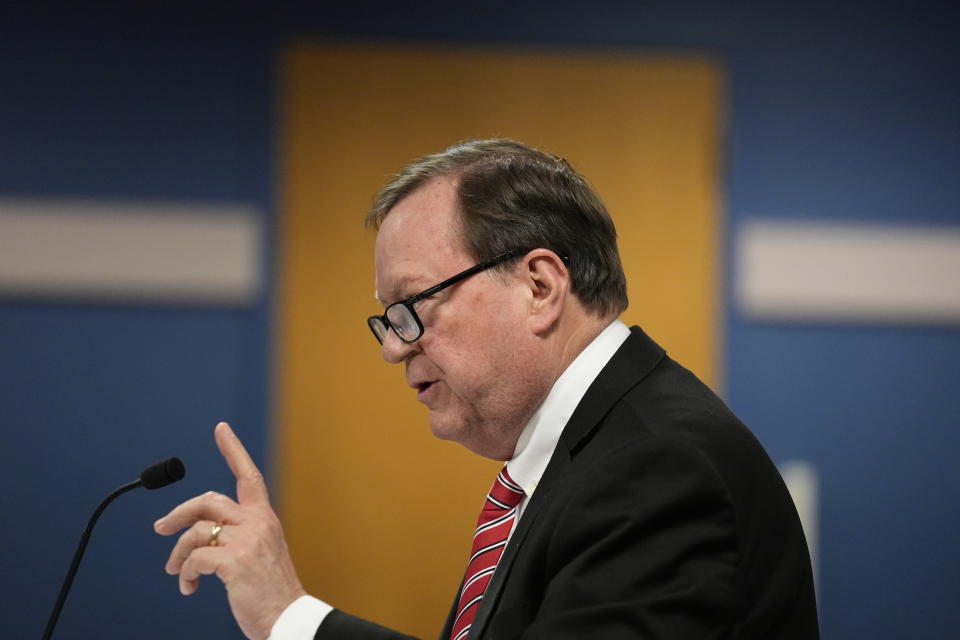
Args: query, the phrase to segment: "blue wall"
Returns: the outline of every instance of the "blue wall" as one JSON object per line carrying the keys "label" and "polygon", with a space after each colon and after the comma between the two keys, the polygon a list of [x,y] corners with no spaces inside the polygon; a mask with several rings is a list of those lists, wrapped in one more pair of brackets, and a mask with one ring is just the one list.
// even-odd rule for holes
{"label": "blue wall", "polygon": [[[0,300],[0,468],[2,472],[0,551],[4,637],[39,638],[84,524],[99,500],[110,490],[134,478],[152,461],[178,454],[187,465],[187,481],[161,491],[122,496],[99,523],[59,625],[56,638],[130,637],[239,637],[219,584],[207,584],[196,598],[183,598],[162,568],[172,543],[152,533],[152,522],[175,504],[209,487],[232,492],[229,474],[213,445],[212,428],[219,419],[231,419],[262,464],[267,449],[269,308],[270,290],[253,305],[241,308],[156,306]],[[7,6],[0,14],[0,196],[46,196],[138,199],[161,202],[244,203],[257,207],[271,229],[273,212],[273,43],[259,22],[246,15],[227,20],[215,14],[139,10],[128,15],[58,7],[48,4],[17,14]]]}
{"label": "blue wall", "polygon": [[[960,522],[958,466],[960,399],[951,389],[960,379],[960,328],[952,327],[762,323],[746,320],[728,303],[727,400],[760,437],[777,461],[798,457],[814,462],[820,477],[819,597],[824,638],[940,638],[953,636],[960,624],[954,601],[960,592],[960,556],[955,543]],[[745,221],[759,218],[917,224],[960,224],[960,83],[955,18],[930,4],[866,5],[844,7],[813,6],[761,16],[751,35],[739,40],[731,58],[732,89],[728,237]]]}
{"label": "blue wall", "polygon": [[[730,87],[725,180],[728,242],[743,221],[760,218],[960,224],[960,77],[955,15],[934,3],[799,3],[615,2],[589,2],[473,3],[423,8],[378,1],[320,8],[298,1],[279,9],[209,3],[172,9],[74,10],[54,5],[0,14],[0,196],[131,197],[160,200],[252,203],[273,230],[276,55],[295,36],[506,44],[530,47],[707,53],[725,61]],[[234,309],[0,301],[0,467],[2,471],[0,563],[4,578],[0,601],[9,637],[38,637],[84,521],[99,497],[157,458],[179,454],[188,465],[188,480],[163,492],[123,497],[102,519],[62,619],[59,638],[138,636],[238,637],[219,586],[207,583],[196,597],[182,599],[161,568],[170,545],[149,530],[154,518],[179,501],[207,487],[230,491],[230,480],[212,445],[211,428],[218,419],[232,419],[259,462],[268,463],[270,288],[253,307]],[[756,323],[741,316],[727,295],[726,396],[779,462],[798,457],[812,461],[821,473],[820,594],[825,638],[942,638],[960,626],[955,600],[960,591],[957,444],[960,328]],[[96,633],[108,617],[128,633]]]}

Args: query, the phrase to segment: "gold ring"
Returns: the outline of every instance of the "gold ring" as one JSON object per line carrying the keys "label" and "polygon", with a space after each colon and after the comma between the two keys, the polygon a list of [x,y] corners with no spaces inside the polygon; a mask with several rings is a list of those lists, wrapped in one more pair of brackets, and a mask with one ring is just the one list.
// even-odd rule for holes
{"label": "gold ring", "polygon": [[212,525],[210,536],[208,542],[208,546],[218,546],[218,538],[220,533],[222,529],[222,525],[219,523],[214,523],[213,527]]}

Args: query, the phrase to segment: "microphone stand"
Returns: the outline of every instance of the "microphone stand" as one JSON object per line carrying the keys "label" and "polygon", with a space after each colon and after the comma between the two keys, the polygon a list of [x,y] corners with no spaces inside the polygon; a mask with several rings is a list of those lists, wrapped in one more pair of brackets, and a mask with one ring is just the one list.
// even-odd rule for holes
{"label": "microphone stand", "polygon": [[117,497],[122,494],[137,488],[143,485],[143,481],[139,479],[119,487],[106,497],[92,515],[84,531],[58,596],[56,603],[48,621],[42,640],[49,640],[52,634],[79,566],[94,526],[105,508]]}

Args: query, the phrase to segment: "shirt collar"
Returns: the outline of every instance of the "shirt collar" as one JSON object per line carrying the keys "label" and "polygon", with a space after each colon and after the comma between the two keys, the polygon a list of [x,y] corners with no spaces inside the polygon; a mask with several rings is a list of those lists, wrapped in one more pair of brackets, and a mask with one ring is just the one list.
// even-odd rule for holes
{"label": "shirt collar", "polygon": [[531,497],[550,460],[564,427],[589,387],[630,334],[629,329],[618,318],[605,328],[573,361],[556,381],[547,396],[530,419],[519,436],[513,456],[506,466],[510,477],[525,490],[527,500]]}

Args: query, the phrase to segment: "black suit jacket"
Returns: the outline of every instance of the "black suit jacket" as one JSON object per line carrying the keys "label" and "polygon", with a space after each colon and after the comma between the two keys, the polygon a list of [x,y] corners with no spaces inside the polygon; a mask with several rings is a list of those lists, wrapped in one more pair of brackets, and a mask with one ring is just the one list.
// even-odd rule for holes
{"label": "black suit jacket", "polygon": [[[794,505],[776,468],[753,435],[706,386],[673,360],[636,326],[630,336],[592,384],[566,426],[550,462],[516,528],[481,603],[469,640],[540,640],[645,638],[816,639],[819,635],[809,554]],[[407,637],[336,610],[321,624],[316,640],[395,640]],[[448,640],[451,621],[449,617],[439,639]]]}

